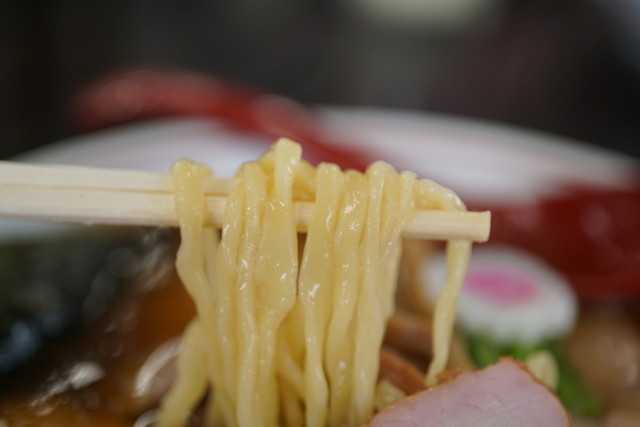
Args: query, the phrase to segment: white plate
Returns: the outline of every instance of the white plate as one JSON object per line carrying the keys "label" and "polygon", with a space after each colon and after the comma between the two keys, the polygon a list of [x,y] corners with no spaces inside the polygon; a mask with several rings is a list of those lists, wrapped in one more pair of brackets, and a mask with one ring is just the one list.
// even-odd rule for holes
{"label": "white plate", "polygon": [[486,203],[518,203],[531,200],[538,196],[561,191],[568,184],[574,184],[599,187],[615,187],[628,185],[637,172],[637,160],[608,150],[593,147],[568,139],[498,124],[417,112],[359,109],[331,109],[327,111],[337,138],[350,139],[354,147],[374,151],[379,157],[403,168],[415,171],[422,177],[432,179],[455,190],[465,200]]}
{"label": "white plate", "polygon": [[[560,191],[566,183],[608,187],[625,186],[637,169],[636,161],[623,155],[564,139],[504,126],[418,112],[328,107],[320,109],[326,117],[326,132],[335,140],[363,150],[372,158],[385,160],[401,169],[414,170],[421,178],[428,178],[452,188],[466,201],[489,203],[517,203],[530,200],[541,195]],[[188,158],[210,165],[218,176],[231,176],[243,161],[254,159],[267,149],[271,140],[230,130],[221,123],[196,119],[181,118],[133,124],[70,139],[19,156],[16,160],[24,161],[164,171],[168,172],[173,162],[181,158]],[[3,233],[16,225],[3,222],[0,227]]]}

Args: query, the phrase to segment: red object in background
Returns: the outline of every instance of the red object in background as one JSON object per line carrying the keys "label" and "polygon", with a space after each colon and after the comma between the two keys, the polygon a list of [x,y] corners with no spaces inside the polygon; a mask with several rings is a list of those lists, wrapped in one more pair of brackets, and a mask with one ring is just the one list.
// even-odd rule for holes
{"label": "red object in background", "polygon": [[[78,128],[85,131],[141,120],[169,116],[195,116],[221,119],[234,127],[274,138],[285,136],[300,142],[313,160],[333,162],[344,168],[365,169],[372,159],[360,151],[338,146],[322,138],[322,123],[312,112],[294,101],[232,82],[188,72],[144,69],[129,69],[110,74],[91,85],[78,96],[73,107]],[[640,186],[635,190],[574,190],[567,196],[540,200],[535,205],[519,206],[472,206],[473,210],[492,210],[492,226],[490,242],[510,244],[532,252],[566,275],[583,301],[640,298]]]}
{"label": "red object in background", "polygon": [[89,86],[76,97],[72,107],[75,124],[82,132],[130,122],[169,116],[209,117],[224,121],[234,127],[274,138],[287,137],[299,142],[310,159],[335,163],[346,169],[350,168],[364,170],[370,162],[362,153],[332,144],[321,136],[322,124],[312,112],[290,99],[268,93],[231,81],[198,74],[192,72],[134,68],[115,72],[104,77]]}
{"label": "red object in background", "polygon": [[618,300],[640,297],[640,188],[625,190],[577,190],[561,197],[542,199],[532,206],[488,207],[492,212],[491,242],[508,244],[520,247],[544,259],[555,268],[567,276],[582,301]]}

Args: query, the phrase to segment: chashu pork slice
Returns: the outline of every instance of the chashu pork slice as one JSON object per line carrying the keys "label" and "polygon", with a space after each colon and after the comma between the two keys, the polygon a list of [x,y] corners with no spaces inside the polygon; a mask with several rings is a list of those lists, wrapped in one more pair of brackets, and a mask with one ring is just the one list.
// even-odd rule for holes
{"label": "chashu pork slice", "polygon": [[547,387],[532,376],[523,364],[509,358],[503,358],[498,362],[481,370],[465,372],[442,384],[410,396],[388,407],[373,417],[368,424],[371,427],[389,427],[444,426],[448,427],[487,426],[542,426],[546,427],[569,426],[569,417],[559,400]]}

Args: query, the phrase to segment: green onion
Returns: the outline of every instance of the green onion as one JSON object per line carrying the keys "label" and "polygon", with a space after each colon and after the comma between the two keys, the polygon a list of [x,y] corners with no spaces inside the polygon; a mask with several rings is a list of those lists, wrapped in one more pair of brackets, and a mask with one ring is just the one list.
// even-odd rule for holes
{"label": "green onion", "polygon": [[560,342],[552,341],[546,341],[534,344],[516,343],[498,343],[486,334],[468,334],[466,338],[468,350],[472,360],[477,368],[483,368],[498,361],[500,357],[510,356],[517,360],[524,361],[531,355],[541,350],[548,350],[554,357],[558,365],[559,375],[558,385],[555,391],[565,407],[573,414],[583,417],[595,417],[602,411],[601,403],[597,397],[582,381],[568,359]]}

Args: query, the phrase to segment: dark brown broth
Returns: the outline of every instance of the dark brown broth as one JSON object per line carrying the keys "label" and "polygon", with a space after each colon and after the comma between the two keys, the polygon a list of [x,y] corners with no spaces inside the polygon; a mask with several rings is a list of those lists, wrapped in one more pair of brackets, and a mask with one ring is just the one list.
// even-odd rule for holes
{"label": "dark brown broth", "polygon": [[105,311],[44,346],[30,362],[3,378],[0,384],[0,422],[11,426],[32,425],[65,425],[130,426],[141,413],[157,404],[157,400],[172,378],[170,363],[153,377],[151,383],[142,393],[136,381],[142,368],[154,352],[164,344],[175,342],[194,313],[193,305],[173,270],[174,254],[171,249],[157,259],[146,274],[154,277],[151,285],[148,277],[124,285]]}

